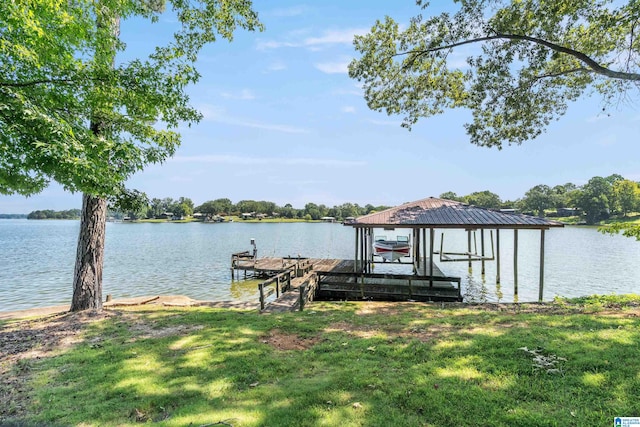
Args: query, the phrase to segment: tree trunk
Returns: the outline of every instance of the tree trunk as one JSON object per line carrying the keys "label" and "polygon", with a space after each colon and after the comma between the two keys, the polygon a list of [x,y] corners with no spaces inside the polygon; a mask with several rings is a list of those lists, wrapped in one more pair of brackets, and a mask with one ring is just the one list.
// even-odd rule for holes
{"label": "tree trunk", "polygon": [[107,204],[106,199],[84,193],[81,221],[78,242],[73,287],[73,295],[71,311],[78,311],[90,309],[102,310],[102,275],[103,267]]}

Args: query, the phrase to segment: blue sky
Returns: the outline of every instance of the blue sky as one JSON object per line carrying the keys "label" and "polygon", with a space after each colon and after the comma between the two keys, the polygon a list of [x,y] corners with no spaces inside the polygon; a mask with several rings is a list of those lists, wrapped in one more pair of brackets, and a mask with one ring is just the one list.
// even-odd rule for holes
{"label": "blue sky", "polygon": [[[520,198],[530,188],[538,184],[583,184],[592,177],[618,173],[629,179],[640,180],[639,146],[640,112],[636,106],[623,104],[603,115],[599,98],[586,98],[571,106],[567,114],[536,139],[519,146],[507,146],[501,150],[472,146],[462,128],[470,114],[457,110],[419,122],[410,132],[400,127],[401,118],[368,110],[358,83],[347,76],[347,65],[356,54],[352,46],[353,35],[366,32],[377,20],[389,15],[403,24],[420,11],[413,0],[329,0],[314,2],[256,0],[254,5],[267,29],[261,33],[237,33],[232,43],[221,41],[204,49],[198,64],[203,79],[190,90],[192,102],[205,116],[200,124],[182,131],[183,141],[174,158],[161,165],[153,165],[133,177],[127,186],[146,192],[149,197],[189,197],[197,204],[224,196],[235,202],[245,199],[267,200],[302,208],[307,201],[330,206],[347,202],[393,205],[451,191],[461,195],[484,190],[496,192],[503,200]],[[81,207],[81,195],[66,193],[54,183],[42,193],[33,197],[0,196],[0,213],[26,213],[38,209],[68,209]],[[122,34],[132,55],[149,51],[151,44],[170,35],[176,23],[166,16],[153,26],[123,21]],[[438,14],[443,1],[428,10]]]}

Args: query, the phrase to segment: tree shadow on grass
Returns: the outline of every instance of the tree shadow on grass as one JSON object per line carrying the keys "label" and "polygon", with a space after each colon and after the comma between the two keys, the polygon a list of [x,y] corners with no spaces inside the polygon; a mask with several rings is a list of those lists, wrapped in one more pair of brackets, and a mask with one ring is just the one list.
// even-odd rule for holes
{"label": "tree shadow on grass", "polygon": [[[635,356],[640,343],[639,318],[560,313],[506,312],[476,308],[440,308],[436,305],[369,305],[365,311],[362,304],[316,304],[303,313],[260,315],[255,313],[224,310],[149,311],[137,314],[135,321],[122,315],[91,324],[80,342],[54,358],[34,363],[29,385],[34,394],[28,410],[15,419],[30,423],[124,425],[152,421],[164,425],[203,425],[223,422],[235,426],[395,425],[598,425],[610,423],[611,418],[640,412],[636,397],[640,392],[640,362]],[[562,358],[553,374],[534,367],[533,358],[523,347]]]}

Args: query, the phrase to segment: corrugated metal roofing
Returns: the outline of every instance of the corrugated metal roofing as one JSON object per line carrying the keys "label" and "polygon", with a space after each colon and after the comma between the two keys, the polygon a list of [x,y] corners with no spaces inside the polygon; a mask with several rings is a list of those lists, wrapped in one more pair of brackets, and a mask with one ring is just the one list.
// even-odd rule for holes
{"label": "corrugated metal roofing", "polygon": [[428,198],[404,204],[393,208],[359,217],[348,225],[356,227],[384,227],[388,226],[414,228],[464,228],[469,229],[486,228],[521,229],[525,228],[536,229],[545,229],[551,227],[564,227],[562,223],[532,216],[505,212],[479,207],[445,199],[433,198]]}

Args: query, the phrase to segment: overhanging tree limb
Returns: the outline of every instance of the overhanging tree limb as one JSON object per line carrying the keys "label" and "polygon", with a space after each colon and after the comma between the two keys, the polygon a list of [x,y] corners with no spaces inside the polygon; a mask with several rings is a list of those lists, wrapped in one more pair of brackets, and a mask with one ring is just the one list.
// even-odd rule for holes
{"label": "overhanging tree limb", "polygon": [[587,55],[579,51],[535,37],[513,34],[502,34],[498,33],[495,35],[475,38],[432,48],[426,49],[408,51],[395,54],[391,56],[398,56],[413,55],[409,62],[412,65],[419,57],[427,55],[430,53],[451,49],[465,45],[497,40],[510,40],[527,41],[539,45],[544,46],[552,50],[570,55],[582,62],[590,69],[594,72],[610,78],[623,80],[640,81],[640,73],[623,72],[612,70],[602,66]]}

